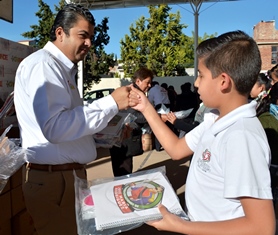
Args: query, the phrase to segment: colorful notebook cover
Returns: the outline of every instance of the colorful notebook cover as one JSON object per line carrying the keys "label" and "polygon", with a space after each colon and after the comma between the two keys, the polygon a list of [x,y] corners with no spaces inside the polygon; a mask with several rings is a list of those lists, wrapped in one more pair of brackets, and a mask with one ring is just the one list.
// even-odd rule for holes
{"label": "colorful notebook cover", "polygon": [[177,196],[165,175],[161,172],[156,172],[112,181],[92,186],[90,188],[94,202],[96,230],[102,230],[145,222],[150,220],[161,219],[162,217],[158,209],[158,204],[163,204],[171,212],[175,214],[180,214],[184,212],[178,200]]}

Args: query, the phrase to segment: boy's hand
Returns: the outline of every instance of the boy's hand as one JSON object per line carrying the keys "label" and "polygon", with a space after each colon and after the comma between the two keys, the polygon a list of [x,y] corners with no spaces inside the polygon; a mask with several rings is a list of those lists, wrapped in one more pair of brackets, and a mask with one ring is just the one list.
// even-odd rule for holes
{"label": "boy's hand", "polygon": [[145,109],[150,103],[148,99],[144,93],[133,87],[135,86],[132,85],[130,86],[131,90],[129,96],[129,106],[138,111],[143,112]]}
{"label": "boy's hand", "polygon": [[154,227],[159,230],[162,231],[168,231],[179,232],[179,228],[178,223],[184,223],[184,220],[177,216],[169,212],[166,207],[161,204],[158,208],[163,217],[161,220],[150,221],[145,224],[147,224]]}

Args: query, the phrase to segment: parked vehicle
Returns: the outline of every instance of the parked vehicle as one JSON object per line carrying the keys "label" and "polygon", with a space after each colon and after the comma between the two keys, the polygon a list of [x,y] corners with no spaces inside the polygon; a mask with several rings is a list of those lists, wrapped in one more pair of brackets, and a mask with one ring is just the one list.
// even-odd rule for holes
{"label": "parked vehicle", "polygon": [[98,90],[91,91],[86,93],[83,98],[85,103],[92,103],[93,101],[106,96],[112,93],[115,89],[113,88],[107,88]]}

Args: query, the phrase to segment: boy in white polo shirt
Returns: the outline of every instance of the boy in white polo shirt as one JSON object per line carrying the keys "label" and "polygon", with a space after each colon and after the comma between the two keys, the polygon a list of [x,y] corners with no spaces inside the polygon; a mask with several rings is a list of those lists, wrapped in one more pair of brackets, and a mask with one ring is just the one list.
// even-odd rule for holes
{"label": "boy in white polo shirt", "polygon": [[265,133],[256,115],[255,102],[248,103],[248,96],[258,76],[261,66],[261,58],[256,42],[249,36],[241,31],[233,31],[202,42],[197,49],[199,74],[195,84],[201,99],[206,107],[217,109],[218,113],[213,112],[206,114],[202,123],[190,132],[183,138],[179,139],[163,122],[145,96],[136,89],[132,87],[130,102],[134,99],[141,101],[134,108],[143,113],[159,141],[174,161],[193,155],[186,183],[185,197],[188,211],[191,221],[186,221],[168,212],[164,205],[159,206],[163,216],[162,220],[147,223],[159,230],[165,230],[183,234],[198,235],[248,234],[253,235],[273,235],[275,231],[275,220],[270,183],[269,167],[270,161],[270,151]]}

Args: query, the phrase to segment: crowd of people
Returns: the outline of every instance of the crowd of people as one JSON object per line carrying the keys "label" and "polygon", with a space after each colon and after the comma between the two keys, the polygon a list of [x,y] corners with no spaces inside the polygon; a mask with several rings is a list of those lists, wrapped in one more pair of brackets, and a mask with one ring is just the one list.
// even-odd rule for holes
{"label": "crowd of people", "polygon": [[[138,131],[144,124],[148,123],[158,142],[158,152],[162,146],[173,160],[192,157],[186,184],[185,196],[186,208],[190,221],[185,220],[169,212],[163,205],[158,206],[163,218],[156,221],[149,221],[148,224],[158,229],[182,234],[201,235],[211,234],[215,235],[232,234],[273,235],[275,231],[275,214],[273,202],[276,198],[278,159],[277,154],[278,90],[278,64],[265,73],[260,75],[261,59],[257,44],[252,37],[241,31],[233,31],[201,42],[197,48],[198,66],[199,73],[192,90],[191,83],[182,84],[182,94],[176,94],[173,87],[153,82],[153,72],[145,67],[135,72],[132,85],[117,88],[112,94],[84,106],[76,85],[77,62],[83,60],[90,48],[95,25],[94,17],[87,8],[74,4],[68,4],[57,14],[50,33],[50,41],[40,50],[36,51],[21,62],[16,72],[14,102],[21,135],[22,147],[33,151],[32,156],[28,156],[28,162],[23,169],[23,191],[26,207],[34,222],[38,235],[61,234],[77,234],[75,207],[74,170],[79,178],[87,179],[85,165],[96,158],[96,147],[92,136],[106,127],[109,121],[120,111],[135,114]],[[114,175],[118,176],[132,173],[132,156],[126,156],[124,145],[110,148]],[[194,109],[187,119],[178,125],[175,111]],[[163,105],[171,110],[168,114],[162,115],[157,112]],[[185,130],[185,135],[180,138],[172,127]]]}

